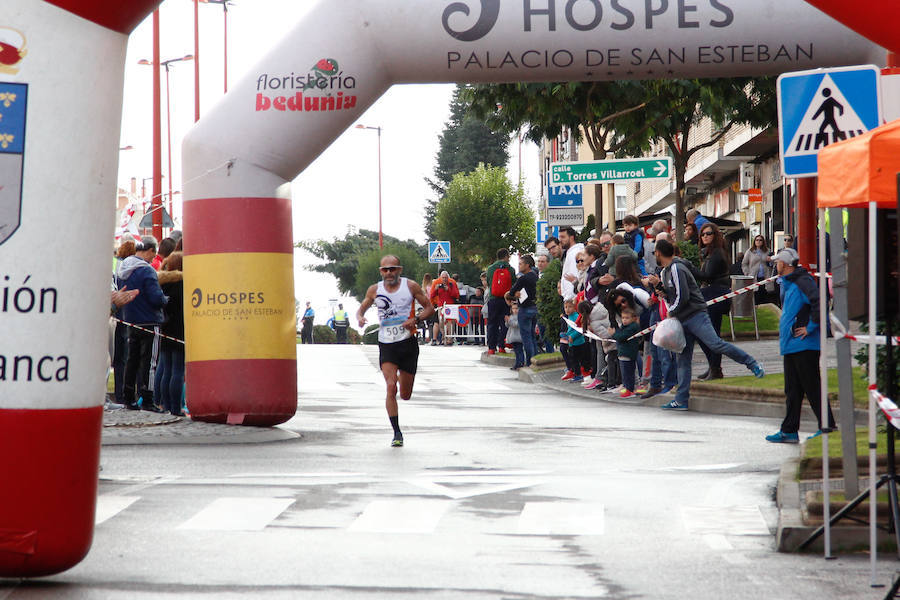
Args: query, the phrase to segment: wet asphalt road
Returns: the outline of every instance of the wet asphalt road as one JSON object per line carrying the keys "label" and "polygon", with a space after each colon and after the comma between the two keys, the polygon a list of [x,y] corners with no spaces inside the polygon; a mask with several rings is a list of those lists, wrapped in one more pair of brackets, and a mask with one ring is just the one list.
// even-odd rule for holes
{"label": "wet asphalt road", "polygon": [[[301,434],[297,439],[261,444],[104,446],[95,545],[85,561],[68,572],[36,582],[0,581],[0,600],[34,598],[390,598],[405,597],[494,599],[632,598],[711,599],[882,598],[886,590],[870,588],[868,557],[858,553],[827,562],[817,555],[785,555],[774,552],[774,487],[781,462],[798,451],[797,447],[766,444],[762,436],[778,428],[778,421],[684,413],[573,397],[518,381],[510,370],[479,364],[477,347],[423,348],[415,393],[399,412],[407,446],[392,449],[375,347],[299,346],[300,411],[285,427]],[[898,563],[882,558],[878,581],[887,584]]]}

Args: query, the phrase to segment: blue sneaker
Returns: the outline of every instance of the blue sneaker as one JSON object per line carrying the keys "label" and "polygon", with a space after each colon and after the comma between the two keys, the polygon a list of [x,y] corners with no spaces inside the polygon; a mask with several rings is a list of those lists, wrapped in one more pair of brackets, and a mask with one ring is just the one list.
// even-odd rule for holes
{"label": "blue sneaker", "polygon": [[822,430],[817,430],[816,432],[806,438],[807,441],[811,440],[818,437],[822,435]]}
{"label": "blue sneaker", "polygon": [[751,370],[756,378],[761,378],[765,376],[765,371],[763,367],[758,362],[754,362],[753,367],[752,365]]}
{"label": "blue sneaker", "polygon": [[678,403],[675,399],[659,407],[664,410],[687,411],[688,409],[688,405]]}
{"label": "blue sneaker", "polygon": [[581,375],[574,377],[573,378],[568,381],[570,382],[583,382],[584,380],[583,376],[579,376]]}
{"label": "blue sneaker", "polygon": [[670,387],[665,387],[658,393],[661,394],[668,394],[668,393],[672,392],[675,387],[676,386],[668,386]]}
{"label": "blue sneaker", "polygon": [[765,438],[768,442],[777,443],[782,443],[795,444],[799,442],[799,437],[797,433],[786,433],[779,431],[776,434],[769,435]]}

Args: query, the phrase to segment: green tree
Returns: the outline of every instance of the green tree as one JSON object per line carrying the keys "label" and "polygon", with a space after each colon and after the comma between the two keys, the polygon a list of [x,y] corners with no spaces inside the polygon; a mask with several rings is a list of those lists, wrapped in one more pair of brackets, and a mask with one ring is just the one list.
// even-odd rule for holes
{"label": "green tree", "polygon": [[530,249],[535,240],[534,216],[521,188],[516,188],[509,182],[504,168],[479,166],[474,172],[455,176],[438,206],[435,225],[438,238],[451,241],[454,255],[465,261],[483,265],[492,262],[498,248],[507,248],[512,252]]}
{"label": "green tree", "polygon": [[[611,154],[619,157],[640,155],[654,141],[664,142],[673,158],[677,190],[675,223],[684,221],[685,175],[689,159],[699,150],[717,144],[733,126],[747,123],[763,129],[773,125],[776,117],[774,78],[745,78],[724,79],[549,83],[545,84],[498,84],[480,85],[467,89],[464,97],[476,115],[483,117],[490,126],[499,131],[510,132],[526,126],[528,137],[536,142],[557,136],[565,129],[571,129],[577,141],[584,139],[592,150],[594,160],[602,160]],[[711,140],[691,146],[689,134],[705,117],[710,117],[718,127]],[[603,186],[594,186],[596,203]],[[684,232],[676,226],[677,239],[681,240]]]}
{"label": "green tree", "polygon": [[450,103],[450,118],[439,138],[439,149],[435,158],[434,177],[425,179],[439,198],[426,200],[424,231],[428,239],[437,239],[435,225],[438,203],[457,173],[466,173],[475,170],[479,163],[505,168],[509,159],[508,148],[509,138],[506,133],[493,131],[484,121],[471,113],[462,97],[465,86],[458,84]]}
{"label": "green tree", "polygon": [[420,244],[412,240],[403,241],[387,235],[383,236],[385,251],[379,250],[378,232],[367,230],[359,230],[358,233],[348,233],[343,239],[327,240],[309,240],[297,243],[296,247],[306,250],[327,263],[307,266],[306,270],[331,274],[336,278],[338,290],[343,294],[352,292],[356,286],[359,257],[372,251],[388,253],[387,247],[403,247],[416,251],[424,261],[426,249]]}
{"label": "green tree", "polygon": [[411,248],[403,244],[396,243],[392,244],[386,244],[383,250],[375,248],[359,256],[355,281],[350,293],[357,301],[362,302],[369,287],[380,280],[379,268],[381,259],[385,254],[392,254],[397,256],[403,268],[402,276],[421,283],[423,274],[428,270],[428,265],[417,248]]}
{"label": "green tree", "polygon": [[[673,80],[661,80],[646,82],[647,89],[652,93],[652,100],[648,102],[646,117],[652,124],[648,132],[651,140],[664,142],[673,160],[676,182],[676,201],[675,224],[684,222],[684,199],[686,187],[685,177],[691,157],[702,149],[717,145],[734,126],[748,124],[761,129],[773,127],[776,123],[777,113],[775,77],[755,78],[745,77],[738,78]],[[691,133],[705,118],[710,118],[714,125],[714,131],[708,140],[699,143],[691,141]],[[683,229],[675,226],[676,240],[683,241]]]}
{"label": "green tree", "polygon": [[[557,137],[564,131],[571,131],[575,142],[585,141],[591,150],[594,160],[604,160],[611,154],[620,156],[640,154],[647,146],[652,123],[645,116],[648,99],[644,83],[635,81],[598,82],[483,84],[465,89],[464,97],[474,114],[484,118],[493,129],[509,133],[525,128],[526,137],[537,143]],[[602,186],[594,185],[595,212],[602,198]]]}

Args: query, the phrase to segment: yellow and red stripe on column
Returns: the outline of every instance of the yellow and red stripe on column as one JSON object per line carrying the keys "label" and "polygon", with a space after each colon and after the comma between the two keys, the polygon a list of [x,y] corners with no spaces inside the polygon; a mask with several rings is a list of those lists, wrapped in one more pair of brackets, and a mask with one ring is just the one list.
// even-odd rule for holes
{"label": "yellow and red stripe on column", "polygon": [[293,249],[290,200],[282,198],[241,198],[196,199],[184,202],[186,375],[188,408],[193,419],[221,423],[268,426],[284,422],[294,415],[297,407],[295,303],[293,285]]}

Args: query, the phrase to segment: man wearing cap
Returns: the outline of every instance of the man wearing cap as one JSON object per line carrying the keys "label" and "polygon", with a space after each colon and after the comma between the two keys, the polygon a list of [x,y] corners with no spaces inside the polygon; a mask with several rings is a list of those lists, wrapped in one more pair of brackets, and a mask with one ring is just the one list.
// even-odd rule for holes
{"label": "man wearing cap", "polygon": [[[799,255],[793,248],[785,247],[776,254],[774,258],[781,288],[782,313],[779,326],[780,352],[783,356],[786,403],[786,415],[779,431],[766,437],[767,441],[775,443],[798,443],[802,399],[805,394],[817,419],[818,431],[809,438],[815,437],[822,433],[819,359],[820,355],[819,291],[817,281],[803,268],[798,266]],[[830,406],[828,410],[828,431],[836,427]]]}

